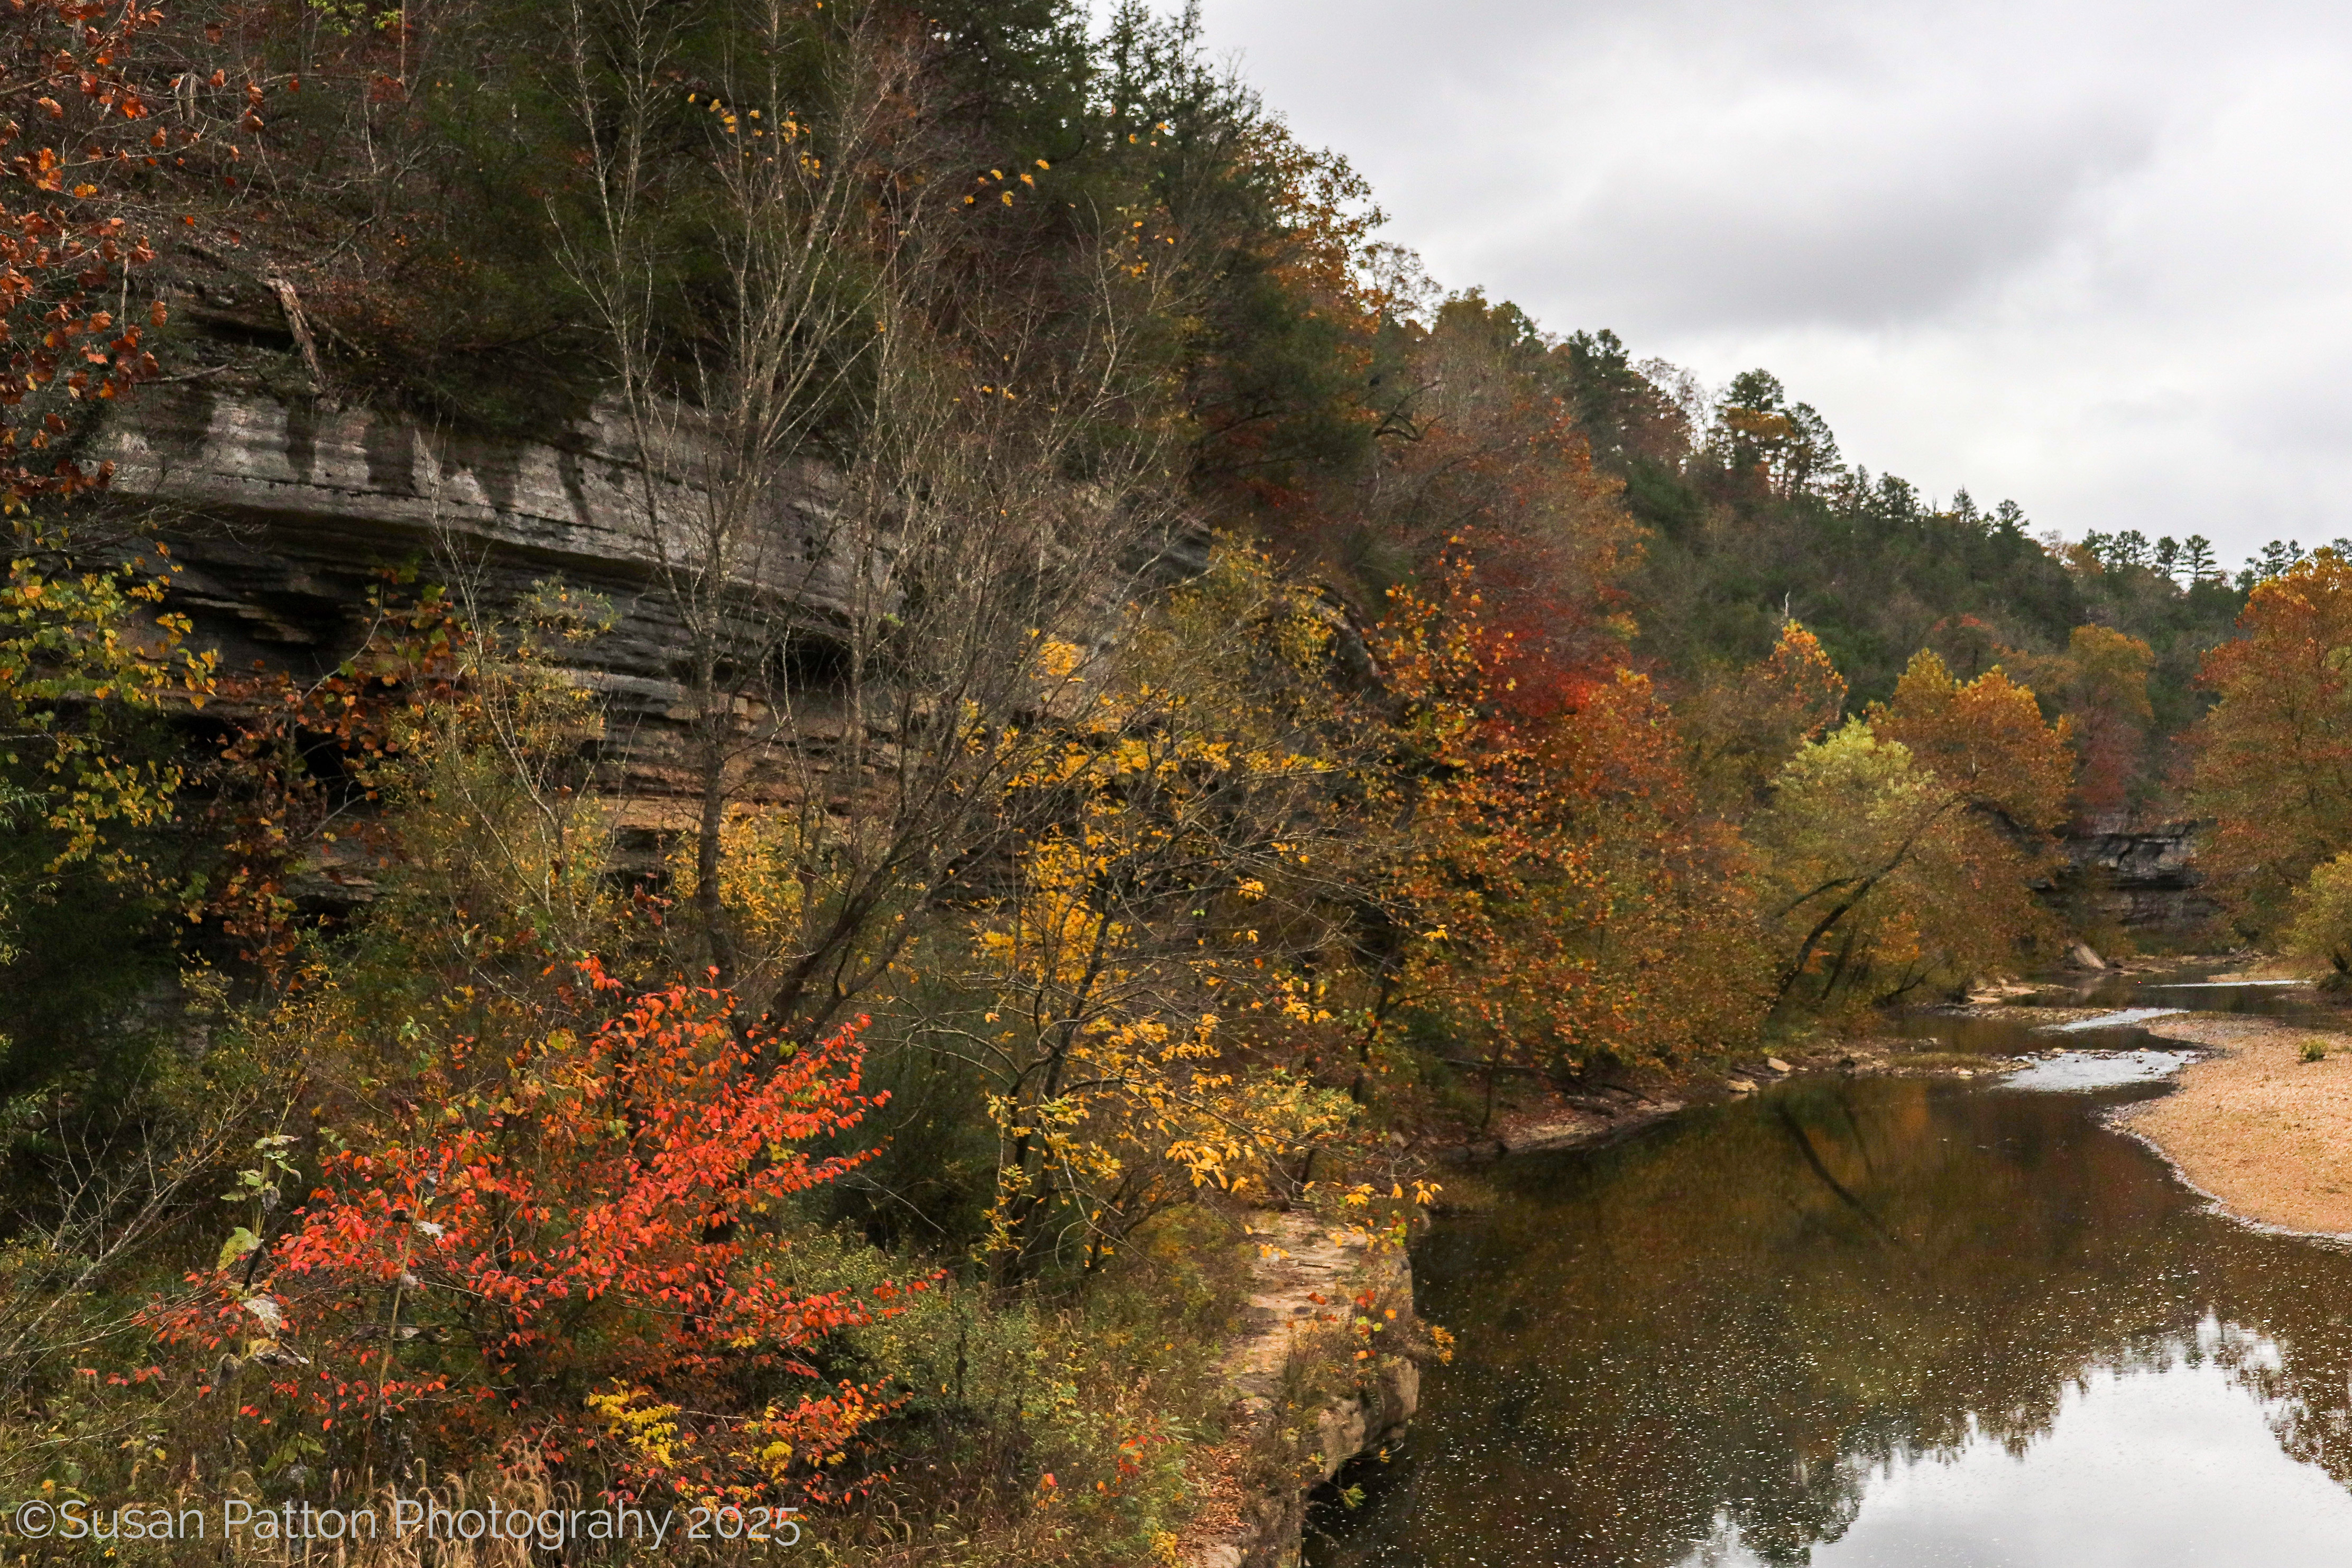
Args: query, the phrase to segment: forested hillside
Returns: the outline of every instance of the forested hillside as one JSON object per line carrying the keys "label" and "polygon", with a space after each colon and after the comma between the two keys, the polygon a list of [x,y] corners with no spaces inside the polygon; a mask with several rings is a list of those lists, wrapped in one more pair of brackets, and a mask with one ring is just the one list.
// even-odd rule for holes
{"label": "forested hillside", "polygon": [[[30,0],[5,16],[7,582],[0,590],[0,996],[6,999],[0,1472],[19,1495],[366,1499],[404,1484],[536,1508],[603,1498],[792,1510],[829,1562],[984,1564],[1181,1562],[1211,1502],[1297,1483],[1315,1398],[1444,1344],[1389,1300],[1332,1301],[1267,1428],[1230,1406],[1220,1367],[1256,1220],[1281,1209],[1394,1247],[1429,1195],[1430,1150],[1487,1122],[1500,1096],[1692,1074],[2042,963],[2071,936],[2052,891],[2070,824],[2185,811],[2200,658],[2335,552],[2226,582],[2203,541],[2045,542],[2017,504],[1942,503],[1844,458],[1822,417],[1759,370],[1712,395],[1599,331],[1556,334],[1477,291],[1433,292],[1340,156],[1307,148],[1188,29],[1125,3],[1096,32],[1062,0]],[[264,488],[322,489],[330,437],[368,484],[436,476],[364,552],[374,583],[329,616]],[[454,529],[456,483],[492,521],[521,514],[487,453],[531,450],[609,537]],[[275,468],[195,501],[138,487],[264,425]],[[2319,831],[2259,889],[2273,910],[2341,845]],[[218,1542],[122,1546],[131,1561],[253,1561]],[[651,1561],[643,1542],[594,1541],[566,1561]],[[272,586],[237,598],[219,561]]]}

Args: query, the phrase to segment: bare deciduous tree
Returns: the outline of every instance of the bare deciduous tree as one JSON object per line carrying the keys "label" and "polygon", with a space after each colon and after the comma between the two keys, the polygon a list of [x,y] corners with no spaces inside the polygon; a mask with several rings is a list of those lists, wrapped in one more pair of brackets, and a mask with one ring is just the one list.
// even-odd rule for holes
{"label": "bare deciduous tree", "polygon": [[[976,200],[934,187],[935,150],[913,144],[927,47],[868,8],[759,6],[730,38],[716,96],[683,78],[673,13],[646,0],[572,0],[570,89],[590,139],[595,223],[563,236],[564,264],[594,307],[613,376],[608,404],[640,461],[637,502],[657,593],[683,628],[679,663],[692,754],[695,922],[723,980],[803,1029],[819,1029],[884,973],[951,879],[1012,837],[1003,785],[1043,736],[1034,718],[1087,699],[1085,674],[1040,663],[1048,641],[1101,646],[1179,517],[1156,332],[1168,321],[1179,246],[1154,215],[1116,214],[1082,226],[1030,268],[1025,289],[974,299],[961,289],[978,232]],[[747,801],[767,813],[772,870],[794,889],[790,919],[749,946],[724,898],[726,836]],[[707,241],[683,259],[677,216],[690,190]],[[1036,188],[992,170],[989,200]]]}

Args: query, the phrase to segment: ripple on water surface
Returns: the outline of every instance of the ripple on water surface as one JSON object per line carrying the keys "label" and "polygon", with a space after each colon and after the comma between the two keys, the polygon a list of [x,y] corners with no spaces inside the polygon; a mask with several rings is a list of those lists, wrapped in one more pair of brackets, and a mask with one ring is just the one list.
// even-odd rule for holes
{"label": "ripple on water surface", "polygon": [[1402,1454],[1349,1473],[1363,1506],[1319,1509],[1309,1560],[1322,1568],[1696,1568],[1810,1563],[1827,1568],[2239,1568],[2352,1563],[2352,1254],[2238,1227],[2205,1211],[2147,1150],[2099,1124],[2100,1108],[2162,1090],[2150,1084],[2091,1095],[2025,1094],[1919,1079],[1803,1080],[1684,1117],[1611,1148],[1512,1160],[1483,1174],[1492,1206],[1443,1222],[1415,1250],[1423,1310],[1460,1335],[1457,1359],[1425,1377],[1423,1418]]}

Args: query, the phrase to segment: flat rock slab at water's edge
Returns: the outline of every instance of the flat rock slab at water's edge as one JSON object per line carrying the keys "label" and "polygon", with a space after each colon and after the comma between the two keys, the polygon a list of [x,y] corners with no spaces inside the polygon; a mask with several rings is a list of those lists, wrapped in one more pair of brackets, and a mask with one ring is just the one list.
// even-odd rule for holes
{"label": "flat rock slab at water's edge", "polygon": [[1537,1118],[1512,1121],[1493,1140],[1496,1152],[1515,1154],[1569,1149],[1628,1133],[1683,1110],[1684,1101],[1677,1100],[1654,1101],[1607,1113],[1574,1108],[1555,1110]]}
{"label": "flat rock slab at water's edge", "polygon": [[[2162,1039],[2206,1047],[2214,1054],[2182,1069],[2174,1094],[2128,1108],[2117,1116],[2121,1126],[2155,1146],[2189,1183],[2239,1218],[2297,1233],[2352,1237],[2352,1017],[2340,1026],[2317,1027],[2257,1016],[2192,1015],[2160,1019],[2151,1028]],[[2301,1059],[2305,1044],[2322,1041],[2328,1054],[2315,1062]]]}
{"label": "flat rock slab at water's edge", "polygon": [[[1362,1229],[1330,1226],[1307,1213],[1255,1215],[1248,1225],[1255,1255],[1243,1325],[1225,1363],[1235,1398],[1234,1433],[1213,1457],[1204,1506],[1181,1554],[1188,1568],[1283,1568],[1298,1561],[1307,1491],[1331,1479],[1347,1462],[1400,1434],[1419,1407],[1420,1369],[1406,1354],[1377,1356],[1370,1377],[1337,1393],[1313,1394],[1304,1412],[1285,1408],[1290,1397],[1334,1380],[1315,1378],[1309,1362],[1350,1356],[1339,1334],[1358,1293],[1370,1288],[1383,1300],[1401,1301],[1407,1320],[1413,1291],[1410,1266],[1402,1250],[1379,1245]],[[1253,1447],[1263,1456],[1270,1442],[1285,1447],[1279,1478],[1269,1482],[1263,1467],[1245,1463]]]}

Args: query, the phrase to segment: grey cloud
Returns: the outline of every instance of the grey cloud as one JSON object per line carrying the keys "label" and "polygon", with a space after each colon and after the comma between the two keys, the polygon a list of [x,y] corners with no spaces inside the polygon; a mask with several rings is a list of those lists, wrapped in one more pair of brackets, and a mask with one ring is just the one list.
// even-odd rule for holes
{"label": "grey cloud", "polygon": [[1973,138],[1924,126],[1902,142],[1825,169],[1784,143],[1750,144],[1714,165],[1679,169],[1635,160],[1536,232],[1523,232],[1475,257],[1493,275],[1541,279],[1540,289],[1580,316],[1605,315],[1633,332],[1834,323],[1867,329],[1948,312],[2049,256],[2072,233],[2084,201],[2146,160],[2156,138],[2153,125],[2105,115],[2082,127],[2005,124]]}
{"label": "grey cloud", "polygon": [[1304,141],[1339,149],[1371,178],[1398,241],[1421,250],[1438,280],[1517,300],[1553,331],[1612,325],[1638,353],[1685,363],[1710,384],[1762,363],[1824,412],[1853,455],[1940,494],[2014,495],[2043,526],[2209,533],[2234,558],[2273,535],[2352,533],[2352,12],[2319,3],[2085,0],[1967,5],[1913,0],[1652,0],[1637,6],[1507,0],[1205,0],[1209,46],[1232,52]]}

